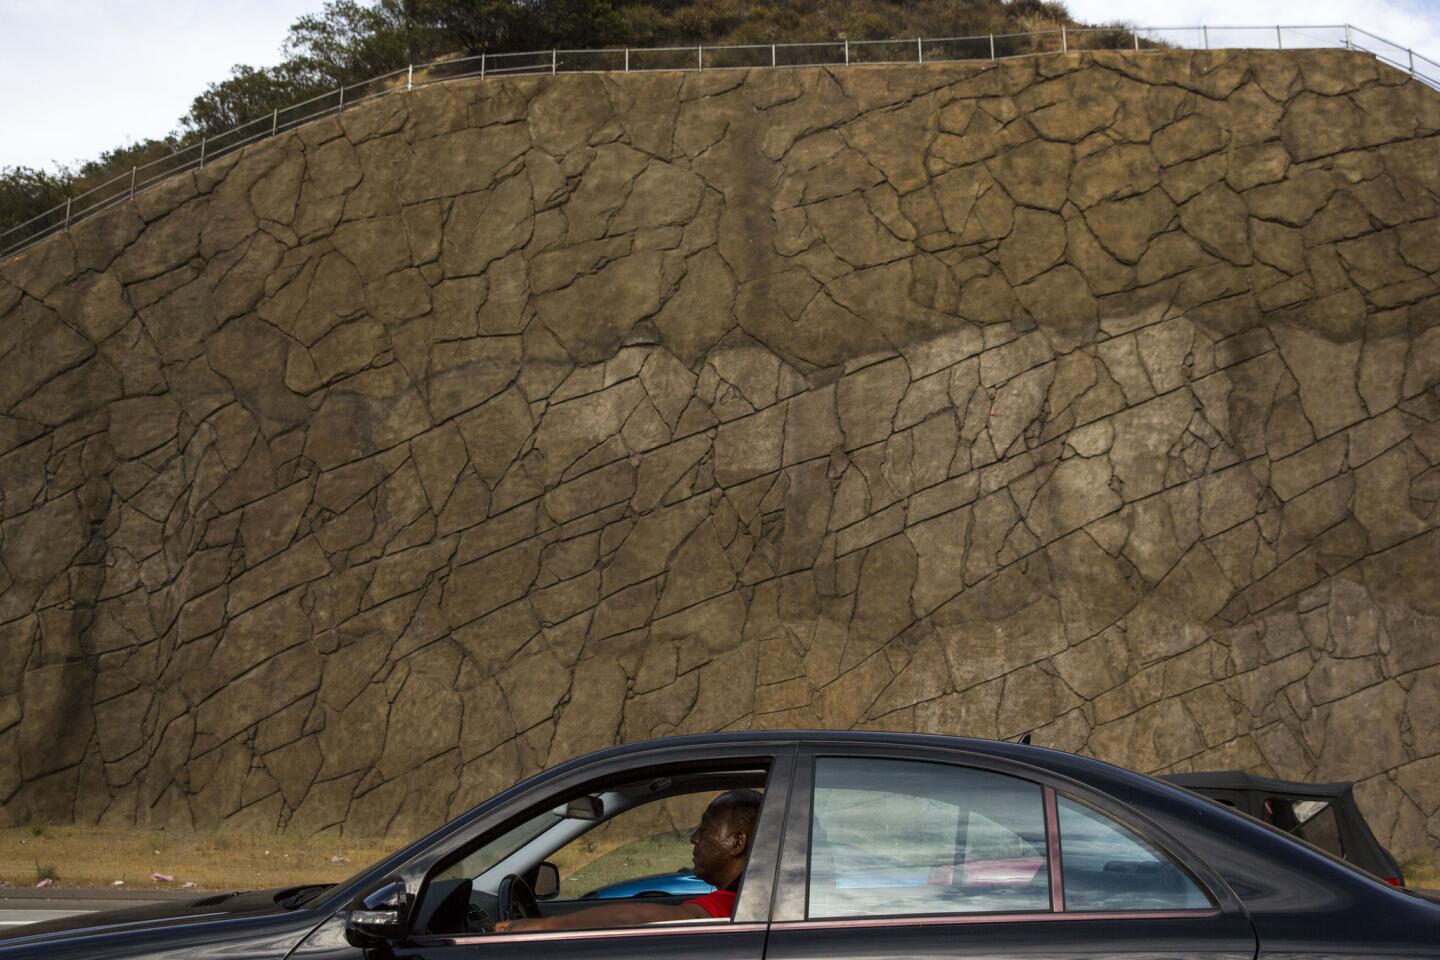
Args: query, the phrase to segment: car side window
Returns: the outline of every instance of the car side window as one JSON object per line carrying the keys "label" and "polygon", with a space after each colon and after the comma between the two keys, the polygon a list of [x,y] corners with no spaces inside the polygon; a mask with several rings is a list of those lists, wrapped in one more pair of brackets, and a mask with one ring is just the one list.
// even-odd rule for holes
{"label": "car side window", "polygon": [[1050,907],[1049,874],[1042,789],[1036,784],[988,771],[936,763],[864,758],[820,758],[816,759],[807,911],[810,918],[984,912],[1047,911]]}
{"label": "car side window", "polygon": [[1058,812],[1065,911],[1137,911],[1208,908],[1212,904],[1193,880],[1176,864],[1129,829],[1110,818],[1066,797],[1058,798]]}

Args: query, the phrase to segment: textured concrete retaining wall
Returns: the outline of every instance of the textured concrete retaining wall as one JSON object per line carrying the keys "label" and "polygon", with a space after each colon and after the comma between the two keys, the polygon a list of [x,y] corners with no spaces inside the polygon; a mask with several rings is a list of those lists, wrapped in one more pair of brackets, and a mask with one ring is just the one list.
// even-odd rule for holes
{"label": "textured concrete retaining wall", "polygon": [[1035,740],[1150,771],[1237,766],[1297,778],[1353,778],[1382,838],[1406,856],[1433,856],[1440,833],[1440,297],[1440,97],[1358,55],[1331,52],[1060,56],[983,65],[535,78],[445,85],[385,98],[177,180],[0,266],[0,564],[0,793],[4,818],[413,834],[545,764],[603,744],[682,731],[803,726],[910,728]]}

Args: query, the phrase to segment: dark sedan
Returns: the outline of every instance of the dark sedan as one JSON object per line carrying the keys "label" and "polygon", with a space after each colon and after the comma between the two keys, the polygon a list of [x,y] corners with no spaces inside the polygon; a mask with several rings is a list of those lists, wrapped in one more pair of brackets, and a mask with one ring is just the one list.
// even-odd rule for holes
{"label": "dark sedan", "polygon": [[[232,895],[41,924],[0,933],[0,958],[409,958],[420,959],[674,956],[780,960],[820,958],[1009,957],[1257,958],[1267,956],[1440,958],[1440,907],[1388,885],[1284,833],[1159,781],[1091,759],[1028,745],[924,735],[821,732],[758,732],[677,738],[613,748],[567,762],[506,791],[346,882],[330,887]],[[495,922],[530,916],[561,917],[596,906],[582,894],[632,868],[637,878],[688,855],[689,829],[715,795],[746,788],[763,795],[731,916],[591,929],[495,933]]]}

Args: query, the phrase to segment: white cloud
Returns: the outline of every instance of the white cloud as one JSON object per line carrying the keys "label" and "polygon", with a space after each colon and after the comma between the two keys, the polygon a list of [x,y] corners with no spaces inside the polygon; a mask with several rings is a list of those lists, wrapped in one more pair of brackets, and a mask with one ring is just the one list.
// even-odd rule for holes
{"label": "white cloud", "polygon": [[268,65],[278,62],[288,26],[296,17],[319,9],[323,0],[19,0],[0,0],[0,63],[4,64],[7,94],[0,98],[0,165],[50,166],[93,158],[106,149],[169,132],[208,83],[226,78],[233,63]]}

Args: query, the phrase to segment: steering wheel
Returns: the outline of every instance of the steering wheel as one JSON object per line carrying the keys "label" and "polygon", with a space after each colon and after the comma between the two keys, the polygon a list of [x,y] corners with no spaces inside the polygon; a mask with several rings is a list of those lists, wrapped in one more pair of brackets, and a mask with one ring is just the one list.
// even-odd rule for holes
{"label": "steering wheel", "polygon": [[510,920],[541,917],[541,913],[537,900],[528,883],[520,875],[511,874],[504,877],[500,882],[497,893],[498,907],[498,919],[503,921]]}

